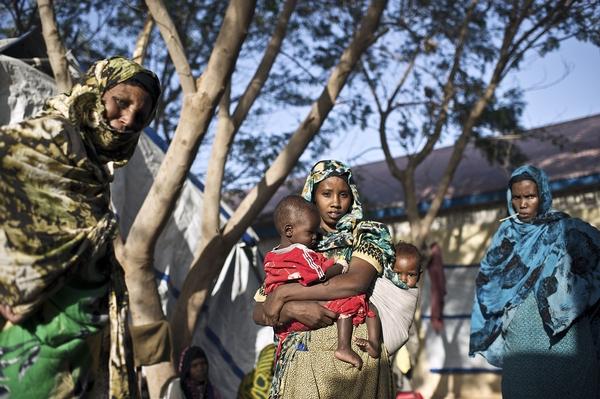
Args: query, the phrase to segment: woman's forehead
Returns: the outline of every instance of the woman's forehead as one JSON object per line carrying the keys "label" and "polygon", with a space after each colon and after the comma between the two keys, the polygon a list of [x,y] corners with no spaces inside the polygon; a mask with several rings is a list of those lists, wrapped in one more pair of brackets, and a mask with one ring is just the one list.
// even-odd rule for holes
{"label": "woman's forehead", "polygon": [[318,187],[325,188],[325,187],[330,188],[335,188],[349,190],[350,188],[349,184],[348,184],[347,180],[340,176],[330,176],[318,183]]}
{"label": "woman's forehead", "polygon": [[515,182],[511,185],[511,189],[513,192],[516,191],[520,192],[525,191],[537,191],[537,184],[535,181],[528,179],[524,180],[522,180]]}

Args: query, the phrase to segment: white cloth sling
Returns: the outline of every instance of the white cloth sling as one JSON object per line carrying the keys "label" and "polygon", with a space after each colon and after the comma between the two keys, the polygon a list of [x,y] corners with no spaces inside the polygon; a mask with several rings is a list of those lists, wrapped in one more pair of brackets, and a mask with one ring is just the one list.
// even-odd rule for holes
{"label": "white cloth sling", "polygon": [[404,289],[397,287],[390,281],[384,278],[377,278],[370,299],[377,309],[381,320],[383,336],[383,341],[390,355],[394,353],[407,342],[409,335],[409,330],[414,318],[419,291],[418,288]]}

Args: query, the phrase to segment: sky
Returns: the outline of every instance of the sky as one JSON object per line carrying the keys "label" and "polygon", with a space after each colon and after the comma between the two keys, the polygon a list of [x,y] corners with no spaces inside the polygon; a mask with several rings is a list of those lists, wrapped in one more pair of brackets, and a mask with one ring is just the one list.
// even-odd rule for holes
{"label": "sky", "polygon": [[[510,74],[505,78],[509,86],[516,84],[524,90],[524,98],[526,105],[521,120],[522,127],[532,128],[571,120],[600,113],[600,48],[588,43],[583,43],[573,39],[564,42],[558,50],[549,54],[542,58],[536,54],[532,54],[524,60],[521,69]],[[337,159],[355,165],[384,160],[384,155],[379,146],[379,137],[375,131],[361,131],[357,130],[349,133],[345,140],[323,154],[322,159]]]}

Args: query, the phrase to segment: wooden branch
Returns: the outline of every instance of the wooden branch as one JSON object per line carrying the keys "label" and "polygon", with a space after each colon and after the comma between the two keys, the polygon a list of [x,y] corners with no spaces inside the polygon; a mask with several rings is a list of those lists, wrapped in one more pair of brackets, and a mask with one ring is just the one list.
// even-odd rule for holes
{"label": "wooden branch", "polygon": [[210,158],[208,163],[209,167],[208,171],[206,175],[203,202],[201,240],[196,251],[196,256],[206,247],[207,243],[220,233],[220,213],[221,191],[223,177],[225,169],[225,165],[236,131],[229,111],[230,103],[231,85],[228,84],[224,94],[222,96],[219,104],[218,121],[217,130],[214,141],[212,145]]}
{"label": "wooden branch", "polygon": [[[153,254],[157,240],[174,207],[199,145],[206,132],[216,106],[230,77],[253,15],[255,4],[254,0],[231,0],[227,8],[222,26],[217,38],[206,69],[198,83],[198,90],[184,95],[180,120],[175,135],[156,176],[154,182],[131,227],[126,243],[120,251],[119,259],[125,272],[125,278],[129,293],[131,321],[133,325],[144,325],[164,319],[153,270]],[[155,388],[164,385],[166,373],[162,371],[152,375],[158,379],[151,382]],[[165,23],[165,14],[158,19]],[[156,8],[151,13],[156,18]],[[157,5],[149,3],[149,8]],[[188,81],[188,91],[192,89]]]}
{"label": "wooden branch", "polygon": [[207,66],[198,83],[198,92],[194,94],[184,94],[182,113],[175,135],[148,195],[138,214],[130,231],[127,244],[133,239],[144,253],[151,253],[158,237],[176,202],[201,140],[205,134],[217,104],[233,69],[238,54],[247,32],[254,10],[255,2],[246,0],[231,0],[226,12],[222,26]]}
{"label": "wooden branch", "polygon": [[410,74],[414,68],[417,58],[421,51],[416,50],[413,54],[410,62],[403,74],[396,85],[394,90],[391,96],[389,97],[387,106],[388,110],[392,110],[392,104],[394,103],[397,96],[404,85]]}
{"label": "wooden branch", "polygon": [[262,59],[254,75],[243,94],[239,100],[232,117],[233,125],[237,132],[241,124],[246,117],[252,105],[258,96],[268,76],[277,56],[280,52],[281,46],[285,37],[290,18],[297,4],[297,0],[286,0],[276,22],[275,28],[266,49]]}
{"label": "wooden branch", "polygon": [[229,84],[219,106],[219,122],[215,139],[212,146],[211,155],[206,175],[203,209],[202,228],[202,239],[195,252],[195,258],[199,256],[205,248],[209,241],[213,239],[215,235],[220,234],[220,216],[219,212],[222,183],[227,157],[235,137],[241,125],[259,94],[266,80],[278,54],[285,36],[290,17],[298,0],[287,0],[284,5],[278,17],[273,33],[255,73],[239,100],[232,118],[229,112],[231,100],[230,96],[231,88]]}
{"label": "wooden branch", "polygon": [[196,92],[196,86],[188,60],[182,43],[177,30],[162,0],[146,0],[146,4],[151,15],[157,25],[166,44],[170,56],[176,69],[184,95],[185,94],[192,94]]}
{"label": "wooden branch", "polygon": [[[552,23],[553,19],[557,17],[558,14],[572,7],[574,2],[564,0],[554,8],[552,13],[549,13],[539,21],[531,26],[530,29],[523,33],[520,38],[515,41],[514,44],[508,52],[507,60],[503,75],[509,71],[513,66],[526,52],[532,48],[541,37],[548,33],[554,26]],[[533,35],[535,36],[531,39],[528,38]]]}
{"label": "wooden branch", "polygon": [[385,113],[383,108],[382,103],[379,97],[374,79],[370,76],[366,67],[363,62],[361,66],[361,71],[363,74],[368,87],[369,87],[371,94],[375,102],[378,112],[381,114]]}
{"label": "wooden branch", "polygon": [[385,160],[389,170],[396,179],[403,181],[405,177],[405,171],[403,170],[397,165],[389,147],[389,144],[387,136],[387,129],[386,125],[389,112],[385,112],[380,114],[379,131],[379,136],[382,150],[384,151]]}
{"label": "wooden branch", "polygon": [[43,35],[46,46],[49,59],[56,83],[60,92],[66,92],[70,90],[73,84],[71,76],[68,69],[68,64],[66,56],[66,51],[59,35],[54,12],[52,0],[37,0],[38,7]]}
{"label": "wooden branch", "polygon": [[398,82],[392,94],[387,102],[386,111],[383,110],[376,96],[376,93],[373,82],[369,85],[374,96],[380,113],[379,136],[386,163],[390,171],[394,177],[402,182],[405,178],[406,174],[397,164],[390,150],[387,135],[387,129],[386,125],[388,116],[397,108],[394,104],[395,99],[415,66],[416,61],[419,51],[415,51],[411,58],[410,62],[404,73]]}
{"label": "wooden branch", "polygon": [[224,227],[222,236],[210,242],[206,248],[195,261],[184,283],[172,323],[173,329],[182,332],[180,347],[188,343],[200,309],[212,284],[222,266],[224,257],[243,234],[283,182],[311,140],[316,134],[333,106],[349,75],[368,46],[371,42],[386,4],[386,0],[372,0],[358,30],[349,45],[343,53],[337,65],[332,72],[324,90],[290,140],[260,181],[247,195]]}
{"label": "wooden branch", "polygon": [[452,67],[449,74],[443,89],[444,96],[440,105],[440,112],[436,121],[433,133],[429,136],[427,141],[423,148],[408,160],[407,169],[414,171],[418,165],[422,163],[427,156],[432,152],[435,145],[439,139],[444,125],[447,119],[449,104],[454,95],[454,82],[456,75],[460,69],[461,62],[468,31],[468,27],[478,2],[478,0],[473,0],[469,6],[462,24],[456,48]]}
{"label": "wooden branch", "polygon": [[147,49],[149,44],[149,38],[150,40],[152,30],[154,26],[154,21],[151,14],[147,14],[144,26],[137,39],[135,47],[133,52],[132,59],[135,62],[142,65],[146,56]]}

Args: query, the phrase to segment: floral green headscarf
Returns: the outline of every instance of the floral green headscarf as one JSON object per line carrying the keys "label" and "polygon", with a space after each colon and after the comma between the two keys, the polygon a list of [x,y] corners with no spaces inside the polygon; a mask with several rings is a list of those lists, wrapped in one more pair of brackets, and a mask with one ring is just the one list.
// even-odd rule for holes
{"label": "floral green headscarf", "polygon": [[[326,233],[319,242],[316,250],[326,252],[329,256],[335,253],[343,252],[345,257],[348,262],[353,250],[362,249],[371,253],[383,269],[383,276],[391,281],[396,285],[403,288],[407,288],[393,270],[395,255],[390,234],[386,226],[382,223],[371,221],[363,221],[363,211],[356,183],[353,177],[351,169],[341,162],[334,160],[324,160],[316,163],[311,170],[303,188],[302,195],[307,201],[314,202],[314,194],[316,186],[325,179],[335,176],[343,178],[349,185],[352,195],[352,202],[350,211],[339,220],[336,225],[336,231]],[[373,247],[378,248],[373,251]]]}

